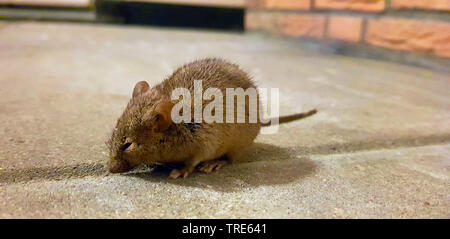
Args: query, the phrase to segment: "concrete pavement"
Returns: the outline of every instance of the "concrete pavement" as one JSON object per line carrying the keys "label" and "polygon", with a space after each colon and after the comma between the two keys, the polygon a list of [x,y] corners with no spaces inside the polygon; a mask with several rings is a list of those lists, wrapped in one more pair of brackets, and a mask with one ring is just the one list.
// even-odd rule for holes
{"label": "concrete pavement", "polygon": [[[122,218],[353,218],[450,218],[450,75],[420,68],[356,58],[322,54],[299,47],[297,42],[260,35],[106,25],[17,22],[0,22],[0,199],[0,217],[89,218],[117,217]],[[136,81],[146,80],[153,86],[183,63],[207,56],[221,57],[239,64],[252,75],[261,87],[280,87],[281,115],[317,108],[320,112],[313,117],[281,126],[277,134],[259,136],[246,162],[229,166],[214,174],[197,174],[185,180],[168,180],[166,171],[147,168],[125,175],[106,175],[103,165],[108,158],[105,142],[128,100]]]}

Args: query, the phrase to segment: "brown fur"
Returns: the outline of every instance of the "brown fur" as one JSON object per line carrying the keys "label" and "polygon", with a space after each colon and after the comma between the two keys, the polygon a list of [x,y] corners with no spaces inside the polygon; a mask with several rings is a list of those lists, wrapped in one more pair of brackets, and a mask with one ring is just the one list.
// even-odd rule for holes
{"label": "brown fur", "polygon": [[[203,91],[210,87],[219,88],[224,96],[223,102],[225,107],[225,88],[257,88],[247,74],[236,65],[219,59],[202,59],[185,65],[176,70],[171,76],[153,88],[149,88],[147,82],[140,82],[136,85],[131,99],[122,115],[119,119],[109,142],[110,154],[109,170],[114,173],[128,171],[140,164],[184,162],[186,168],[172,171],[171,178],[185,177],[192,173],[198,164],[225,156],[230,162],[238,160],[241,153],[251,145],[260,131],[261,123],[248,123],[248,100],[246,104],[246,123],[186,123],[174,124],[170,118],[170,112],[175,102],[170,101],[170,96],[173,90],[180,87],[187,88],[193,95],[194,87],[194,80],[202,80]],[[216,164],[211,163],[207,167],[210,172]],[[203,108],[211,101],[203,100]],[[192,112],[194,112],[194,104],[191,104]],[[217,164],[221,168],[222,163]]]}

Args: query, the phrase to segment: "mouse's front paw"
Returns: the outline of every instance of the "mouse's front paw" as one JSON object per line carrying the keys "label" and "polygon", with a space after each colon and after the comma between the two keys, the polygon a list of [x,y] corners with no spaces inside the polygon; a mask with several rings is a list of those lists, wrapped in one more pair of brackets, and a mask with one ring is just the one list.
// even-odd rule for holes
{"label": "mouse's front paw", "polygon": [[173,179],[181,178],[185,178],[192,174],[193,170],[194,169],[188,168],[184,168],[184,169],[177,170],[179,169],[173,169],[170,173],[169,177]]}

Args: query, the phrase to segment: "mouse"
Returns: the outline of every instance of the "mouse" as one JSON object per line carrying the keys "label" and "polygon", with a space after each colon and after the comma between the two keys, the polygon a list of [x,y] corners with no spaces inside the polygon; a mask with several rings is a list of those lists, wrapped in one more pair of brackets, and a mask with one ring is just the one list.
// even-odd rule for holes
{"label": "mouse", "polygon": [[[170,179],[185,178],[195,172],[211,173],[220,169],[230,163],[238,162],[246,150],[250,147],[262,128],[271,124],[259,119],[255,122],[249,122],[249,100],[245,100],[245,123],[223,123],[199,121],[192,121],[176,123],[172,120],[172,111],[180,99],[174,101],[171,96],[172,92],[178,88],[188,89],[192,94],[195,87],[195,81],[201,80],[203,89],[216,88],[225,94],[227,88],[256,89],[256,84],[247,73],[236,64],[227,61],[219,58],[204,58],[182,65],[160,83],[152,87],[145,81],[138,82],[134,87],[131,98],[122,114],[118,120],[110,138],[107,142],[109,149],[109,160],[106,167],[110,173],[123,173],[128,172],[140,165],[152,165],[176,163],[183,164],[182,168],[173,168],[169,174]],[[285,116],[277,118],[280,124],[298,120],[315,114],[318,110],[314,109],[306,112]],[[203,110],[211,99],[204,99],[200,103]],[[197,102],[192,101],[191,108],[192,112]],[[260,104],[259,94],[256,103]],[[255,110],[260,111],[259,106]]]}

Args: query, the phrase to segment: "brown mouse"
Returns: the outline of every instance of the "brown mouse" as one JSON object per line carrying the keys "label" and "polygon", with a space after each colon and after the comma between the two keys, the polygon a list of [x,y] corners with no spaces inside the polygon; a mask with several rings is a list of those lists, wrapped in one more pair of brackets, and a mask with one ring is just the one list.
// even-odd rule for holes
{"label": "brown mouse", "polygon": [[[245,123],[199,123],[189,122],[173,123],[171,116],[171,111],[177,101],[171,100],[171,93],[176,88],[186,88],[192,93],[194,89],[194,80],[202,80],[203,90],[212,87],[220,89],[225,94],[225,88],[256,88],[254,83],[247,74],[236,65],[220,59],[205,59],[192,62],[177,69],[171,76],[152,88],[144,81],[137,83],[134,89],[132,97],[122,115],[118,120],[117,124],[108,143],[110,148],[110,160],[108,164],[109,171],[113,173],[120,173],[129,171],[140,164],[153,164],[183,162],[185,167],[181,169],[173,169],[170,174],[171,178],[187,177],[196,170],[208,173],[219,169],[228,163],[237,161],[246,149],[252,145],[262,126],[269,125],[260,122],[252,123],[248,122],[249,113],[248,100],[246,102]],[[316,110],[279,118],[279,124],[303,118],[315,114]],[[203,99],[203,108],[205,108],[207,100]],[[194,103],[190,109],[194,112]],[[225,108],[225,96],[223,103]]]}

